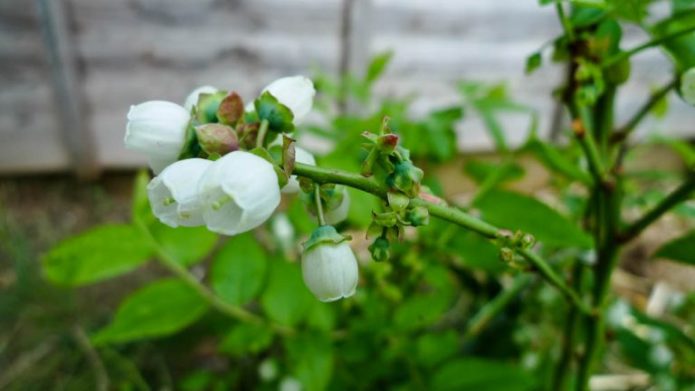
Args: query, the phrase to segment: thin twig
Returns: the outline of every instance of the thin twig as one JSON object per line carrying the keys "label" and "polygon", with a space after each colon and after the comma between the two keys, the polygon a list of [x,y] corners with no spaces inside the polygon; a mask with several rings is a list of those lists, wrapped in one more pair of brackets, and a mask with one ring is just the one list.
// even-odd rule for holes
{"label": "thin twig", "polygon": [[622,60],[631,56],[641,51],[660,44],[664,42],[690,33],[695,32],[695,26],[690,26],[690,27],[663,35],[664,36],[657,37],[633,48],[619,53],[609,58],[600,65],[605,68],[615,64]]}
{"label": "thin twig", "polygon": [[209,305],[222,313],[245,322],[259,325],[266,324],[281,335],[291,335],[295,333],[292,328],[274,323],[268,323],[261,317],[239,306],[230,303],[218,296],[202,283],[183,266],[176,261],[161,245],[152,234],[146,225],[140,221],[135,221],[136,225],[140,228],[143,234],[149,241],[162,265],[173,274],[180,278],[183,282],[191,288],[203,299],[208,302]]}
{"label": "thin twig", "polygon": [[621,243],[625,243],[638,236],[641,232],[673,207],[681,202],[686,200],[695,189],[695,172],[691,172],[683,183],[663,199],[655,206],[636,221],[621,232],[618,237]]}
{"label": "thin twig", "polygon": [[[323,183],[343,184],[372,194],[380,198],[385,199],[387,192],[387,188],[372,180],[358,174],[335,169],[330,169],[298,163],[293,168],[293,174],[311,179],[316,182]],[[428,209],[430,215],[437,217],[473,231],[490,239],[498,239],[502,233],[500,229],[484,221],[474,217],[459,209],[426,201],[420,198],[411,199],[410,206],[422,206]],[[528,250],[523,249],[517,251],[525,258],[539,271],[540,275],[558,289],[574,304],[584,313],[591,315],[595,312],[586,306],[575,292],[570,288],[566,284],[540,256]]]}

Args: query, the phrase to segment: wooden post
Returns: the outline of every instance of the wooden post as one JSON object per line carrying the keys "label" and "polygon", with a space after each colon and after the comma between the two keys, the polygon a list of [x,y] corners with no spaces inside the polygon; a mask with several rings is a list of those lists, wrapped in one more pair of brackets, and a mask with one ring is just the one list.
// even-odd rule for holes
{"label": "wooden post", "polygon": [[[373,5],[371,0],[343,0],[340,37],[340,50],[339,73],[341,77],[348,75],[353,75],[359,77],[364,75],[366,65],[370,55],[371,43],[371,16]],[[339,103],[339,108],[342,113],[356,110],[356,105],[348,100],[346,96],[348,86],[344,82],[341,87],[343,96]]]}
{"label": "wooden post", "polygon": [[60,121],[61,130],[72,168],[78,177],[88,179],[96,177],[99,171],[96,161],[92,136],[86,127],[84,104],[85,100],[78,81],[77,60],[72,43],[72,36],[68,27],[68,21],[65,6],[65,0],[36,0],[36,4],[41,27],[45,51],[51,73],[55,103]]}

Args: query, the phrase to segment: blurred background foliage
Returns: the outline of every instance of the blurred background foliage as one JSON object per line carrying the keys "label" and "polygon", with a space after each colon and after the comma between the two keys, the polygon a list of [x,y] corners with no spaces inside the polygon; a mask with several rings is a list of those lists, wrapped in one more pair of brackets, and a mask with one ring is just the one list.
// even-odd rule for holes
{"label": "blurred background foliage", "polygon": [[[70,222],[59,221],[66,210],[47,211],[35,220],[10,207],[21,194],[11,182],[4,183],[0,231],[0,254],[4,259],[0,284],[0,388],[12,390],[77,389],[147,390],[152,389],[209,390],[244,389],[404,389],[521,391],[549,388],[565,334],[562,326],[568,306],[560,294],[520,265],[502,263],[497,246],[464,229],[433,219],[427,227],[407,231],[403,241],[394,245],[389,262],[371,262],[363,234],[379,204],[371,195],[352,190],[349,219],[338,228],[353,235],[352,245],[361,263],[359,288],[355,297],[330,304],[318,303],[304,286],[298,264],[300,244],[317,225],[297,197],[288,197],[270,222],[256,231],[231,238],[220,238],[202,228],[167,228],[153,219],[144,192],[148,174],[138,173],[131,196],[122,193],[113,199],[96,184],[75,191],[69,186],[36,179],[27,192],[39,192],[61,186],[75,204],[89,204],[89,218],[108,223],[66,239],[48,251],[38,252],[66,236],[55,227],[70,229]],[[298,130],[297,138],[319,145],[318,165],[358,172],[363,156],[361,132],[379,128],[385,115],[418,166],[425,170],[425,184],[437,195],[447,199],[494,224],[533,233],[543,245],[539,251],[567,276],[574,261],[592,263],[592,239],[580,224],[588,198],[582,185],[590,181],[578,144],[550,144],[538,138],[536,112],[508,95],[503,84],[460,81],[461,102],[414,118],[409,115],[410,98],[375,99],[372,89],[394,55],[389,52],[373,57],[364,76],[335,77],[317,70],[313,78],[319,93],[316,105],[322,120]],[[667,297],[659,311],[648,310],[660,283],[649,275],[629,274],[632,282],[618,286],[607,314],[607,343],[599,374],[646,374],[650,380],[635,389],[695,390],[695,294],[692,283]],[[685,168],[695,162],[695,149],[686,141],[653,137],[627,155],[625,213],[637,215],[663,198]],[[668,220],[670,243],[663,239],[641,259],[662,258],[693,265],[695,205],[690,201],[674,209]],[[243,320],[216,310],[190,286],[153,260],[164,253],[204,283],[225,303],[242,306],[258,316]],[[455,126],[473,117],[481,119],[496,147],[496,154],[463,156],[457,152]],[[648,1],[610,1],[609,8],[595,8],[578,1],[577,18],[606,17],[640,23]],[[511,113],[529,116],[526,143],[512,150],[505,139],[503,115]],[[692,34],[667,48],[677,60],[692,66]],[[655,148],[674,159],[670,167],[639,164]],[[623,260],[624,271],[641,267],[629,250]],[[693,16],[691,2],[679,1],[675,5],[687,11],[679,20]],[[542,176],[541,187],[529,188],[528,176]],[[591,285],[590,274],[579,275],[580,285]],[[455,190],[461,181],[468,184],[462,198]],[[532,54],[530,69],[543,60]],[[656,29],[668,29],[675,21],[658,24]],[[130,174],[118,179],[123,189]],[[656,106],[654,116],[667,108]],[[686,49],[677,47],[688,38]]]}

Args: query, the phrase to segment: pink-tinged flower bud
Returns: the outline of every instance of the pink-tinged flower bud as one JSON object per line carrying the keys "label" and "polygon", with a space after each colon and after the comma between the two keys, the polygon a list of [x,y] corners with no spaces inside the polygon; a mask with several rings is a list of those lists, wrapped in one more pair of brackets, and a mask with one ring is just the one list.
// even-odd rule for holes
{"label": "pink-tinged flower bud", "polygon": [[232,92],[224,98],[222,100],[217,110],[217,118],[222,123],[230,125],[236,125],[239,120],[244,116],[244,106],[242,98],[236,92]]}
{"label": "pink-tinged flower bud", "polygon": [[204,159],[194,158],[175,162],[164,169],[161,174],[152,179],[147,187],[148,196],[153,213],[161,222],[171,227],[184,226],[198,226],[204,224],[202,216],[202,206],[197,191],[197,183],[199,179],[212,162]]}
{"label": "pink-tinged flower bud", "polygon": [[149,101],[131,107],[127,115],[128,119],[124,141],[126,148],[144,153],[149,159],[150,165],[154,172],[159,173],[167,166],[177,160],[185,143],[186,130],[190,120],[190,112],[177,104],[165,101]]}
{"label": "pink-tinged flower bud", "polygon": [[329,302],[352,296],[355,292],[358,280],[358,265],[355,256],[348,243],[347,238],[337,233],[333,226],[321,226],[314,231],[309,239],[304,245],[304,251],[302,255],[302,271],[304,281],[308,288],[320,301]]}
{"label": "pink-tinged flower bud", "polygon": [[236,151],[228,154],[213,163],[205,172],[198,183],[198,191],[203,207],[203,218],[209,230],[226,235],[234,235],[249,231],[263,224],[271,215],[280,203],[280,192],[277,176],[273,167],[268,161],[252,153],[241,151]]}
{"label": "pink-tinged flower bud", "polygon": [[199,125],[195,129],[199,145],[208,155],[216,154],[221,156],[239,149],[239,143],[238,138],[234,130],[230,127],[222,124],[210,123],[210,124]]}
{"label": "pink-tinged flower bud", "polygon": [[[295,162],[315,166],[316,162],[314,156],[309,152],[302,148],[295,146]],[[288,194],[297,193],[300,189],[298,181],[295,175],[292,175],[289,179],[288,183],[282,188],[282,192]]]}
{"label": "pink-tinged flower bud", "polygon": [[189,94],[185,100],[184,107],[189,113],[198,102],[200,94],[213,94],[218,92],[219,90],[214,87],[209,85],[205,85],[195,89]]}

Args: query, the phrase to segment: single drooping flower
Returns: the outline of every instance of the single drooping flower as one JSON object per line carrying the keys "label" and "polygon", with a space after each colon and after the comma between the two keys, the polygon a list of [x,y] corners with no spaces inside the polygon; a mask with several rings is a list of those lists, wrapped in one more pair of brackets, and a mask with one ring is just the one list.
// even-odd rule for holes
{"label": "single drooping flower", "polygon": [[131,107],[127,115],[128,119],[124,141],[126,148],[144,153],[148,157],[150,166],[156,174],[160,173],[164,168],[177,160],[184,145],[186,132],[190,119],[189,111],[177,104],[165,101],[149,101]]}
{"label": "single drooping flower", "polygon": [[197,190],[197,181],[212,163],[212,161],[196,158],[178,161],[168,166],[157,176],[151,180],[147,187],[148,196],[154,215],[163,223],[171,227],[184,226],[196,226],[203,225],[202,208]]}
{"label": "single drooping flower", "polygon": [[[295,162],[315,166],[316,162],[314,157],[311,153],[300,147],[295,146]],[[282,188],[282,192],[287,194],[291,194],[296,193],[301,189],[295,175],[291,175],[289,179],[287,184]]]}
{"label": "single drooping flower", "polygon": [[184,105],[185,109],[190,112],[194,106],[198,103],[200,93],[201,94],[213,94],[218,92],[219,90],[212,86],[208,85],[204,85],[199,87],[195,89],[186,97]]}
{"label": "single drooping flower", "polygon": [[693,67],[684,72],[681,78],[681,86],[680,88],[683,99],[689,104],[695,106],[695,67]]}
{"label": "single drooping flower", "polygon": [[[304,76],[292,76],[278,79],[274,81],[263,89],[261,93],[268,92],[272,95],[282,104],[291,110],[293,115],[293,123],[298,124],[311,111],[313,104],[313,100],[316,92],[312,81]],[[254,111],[254,107],[253,102],[249,102],[246,107],[246,111]]]}
{"label": "single drooping flower", "polygon": [[358,267],[356,258],[348,243],[347,238],[339,234],[332,226],[324,225],[315,230],[308,241],[304,245],[304,250],[302,256],[302,272],[304,281],[309,290],[321,301],[329,302],[352,296],[355,292],[358,279]]}
{"label": "single drooping flower", "polygon": [[234,151],[213,162],[198,182],[198,193],[203,205],[203,218],[209,230],[226,235],[235,235],[248,231],[257,227],[267,220],[278,206],[280,201],[280,192],[277,176],[272,165],[267,161],[260,157],[251,153],[242,151]]}

